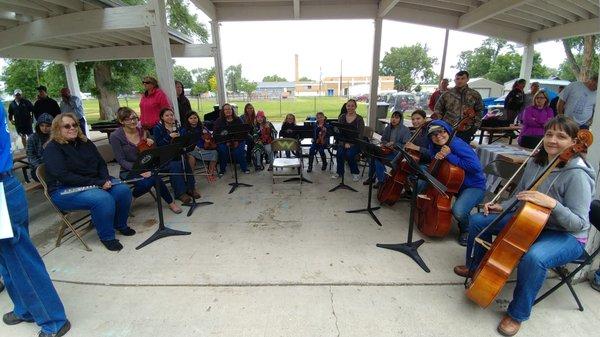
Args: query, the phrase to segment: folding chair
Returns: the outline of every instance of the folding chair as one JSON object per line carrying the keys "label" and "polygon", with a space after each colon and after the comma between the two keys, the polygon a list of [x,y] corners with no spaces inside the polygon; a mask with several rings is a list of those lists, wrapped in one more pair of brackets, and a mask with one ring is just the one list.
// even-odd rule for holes
{"label": "folding chair", "polygon": [[[562,280],[535,300],[534,305],[543,300],[563,285],[566,284],[575,300],[578,306],[579,311],[583,311],[584,309],[572,285],[572,280],[575,275],[585,267],[591,264],[596,256],[600,253],[600,247],[597,247],[590,255],[586,250],[581,257],[569,263],[577,265],[577,266],[573,271],[569,273],[565,265],[553,269],[561,279]],[[592,225],[600,232],[600,200],[594,200],[591,204],[589,218]]]}
{"label": "folding chair", "polygon": [[[289,158],[274,158],[273,164],[272,177],[273,182],[272,189],[272,194],[274,191],[274,186],[276,179],[283,179],[298,178],[300,185],[300,193],[301,193],[303,165],[301,158],[297,157]],[[297,139],[289,138],[279,138],[274,140],[271,144],[272,151],[276,153],[280,151],[289,151],[296,154],[300,151],[300,145]],[[290,171],[285,169],[292,169],[290,174]]]}
{"label": "folding chair", "polygon": [[[60,228],[57,239],[56,246],[57,247],[61,246],[62,239],[70,233],[76,236],[83,245],[87,251],[92,251],[83,239],[79,231],[82,228],[87,225],[91,226],[91,215],[89,212],[85,215],[73,221],[69,221],[69,216],[76,212],[68,212],[60,210],[53,202],[49,195],[46,180],[45,165],[42,164],[36,168],[36,175],[43,187],[44,195],[54,209],[59,215],[63,222]],[[67,228],[70,230],[65,233]]]}

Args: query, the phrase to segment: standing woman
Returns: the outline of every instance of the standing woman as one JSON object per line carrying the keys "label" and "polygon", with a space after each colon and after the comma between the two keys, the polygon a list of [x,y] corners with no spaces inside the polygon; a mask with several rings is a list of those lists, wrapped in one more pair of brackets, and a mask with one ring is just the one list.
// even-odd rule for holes
{"label": "standing woman", "polygon": [[[191,195],[195,198],[201,198],[200,194],[195,187],[195,178],[187,160],[182,160],[180,156],[172,160],[168,165],[168,169],[171,174],[170,181],[172,187],[176,198],[185,203],[191,202]],[[180,136],[178,123],[174,116],[174,112],[169,108],[163,108],[159,114],[160,121],[153,129],[152,136],[157,146],[163,146],[171,144],[175,138]],[[186,178],[183,176],[184,170],[185,165]]]}
{"label": "standing woman", "polygon": [[157,125],[160,120],[159,113],[164,108],[171,108],[172,105],[167,96],[159,87],[156,78],[149,76],[143,77],[144,92],[141,97],[140,104],[140,121],[143,128],[151,132],[155,125]]}
{"label": "standing woman", "polygon": [[548,121],[554,117],[554,112],[549,106],[548,97],[544,91],[538,91],[534,96],[533,101],[533,105],[527,107],[522,114],[523,126],[518,138],[518,143],[520,146],[532,149],[541,141],[544,135],[544,126]]}
{"label": "standing woman", "polygon": [[[230,149],[228,143],[222,143],[218,144],[217,149],[219,156],[219,177],[222,177],[225,173],[230,153],[234,158],[235,162],[240,165],[242,171],[247,174],[250,173],[246,162],[245,141],[241,141],[236,146],[235,141],[231,143],[237,147]],[[225,103],[221,109],[220,117],[214,122],[214,133],[218,134],[227,127],[234,125],[243,125],[242,120],[236,116],[232,106],[228,103]]]}
{"label": "standing woman", "polygon": [[[147,137],[147,132],[137,125],[139,118],[133,110],[127,107],[120,107],[117,112],[117,119],[121,126],[112,133],[110,137],[110,142],[116,160],[121,167],[119,177],[123,180],[127,178],[129,173],[137,159],[140,152],[140,148],[150,148],[154,143],[152,139]],[[166,185],[159,176],[151,176],[151,172],[144,172],[139,175],[145,179],[133,183],[134,187],[132,194],[135,199],[150,191],[156,185],[157,179],[160,186],[160,194],[162,198],[168,205],[170,210],[177,214],[182,212],[181,208],[175,203]]]}
{"label": "standing woman", "polygon": [[[347,161],[352,174],[352,178],[355,182],[360,180],[358,164],[357,165],[356,156],[360,153],[360,148],[355,144],[340,142],[337,146],[336,159],[337,157],[337,165],[336,172],[331,178],[336,179],[344,175],[345,169],[345,161]],[[358,131],[359,138],[363,136],[365,126],[363,118],[356,113],[357,103],[355,99],[349,99],[345,104],[347,112],[339,116],[338,122],[354,126]]]}
{"label": "standing woman", "polygon": [[[77,118],[71,113],[62,113],[55,117],[52,123],[50,139],[45,148],[43,157],[46,168],[46,181],[50,197],[56,206],[63,211],[84,210],[90,210],[92,221],[100,239],[106,248],[112,251],[120,251],[123,247],[115,237],[115,230],[126,236],[135,235],[135,231],[127,225],[132,196],[130,188],[125,184],[112,185],[112,179],[109,174],[106,164],[92,141],[88,140],[79,127]],[[67,188],[88,186],[97,185],[99,188],[68,194],[60,194]]]}
{"label": "standing woman", "polygon": [[177,95],[178,111],[179,109],[180,118],[182,121],[186,121],[189,115],[192,110],[191,105],[189,100],[185,95],[183,83],[177,80],[175,82],[176,93]]}
{"label": "standing woman", "polygon": [[504,101],[504,107],[507,117],[508,122],[512,124],[523,109],[525,102],[525,97],[524,88],[526,84],[526,79],[519,79],[513,84],[512,89],[506,97]]}
{"label": "standing woman", "polygon": [[[256,123],[256,114],[255,109],[251,103],[247,103],[244,108],[244,114],[240,117],[243,123],[251,126],[252,130],[254,130]],[[248,163],[252,162],[252,152],[254,145],[254,140],[252,136],[248,136],[246,143],[247,146],[246,151],[246,162]]]}
{"label": "standing woman", "polygon": [[[491,213],[499,213],[506,209],[516,200],[529,202],[551,210],[548,222],[534,243],[522,257],[517,267],[517,278],[512,300],[503,318],[496,329],[505,336],[511,336],[517,333],[523,321],[529,319],[536,297],[544,282],[548,270],[565,264],[582,256],[588,237],[590,225],[589,218],[590,205],[594,196],[596,173],[582,157],[574,157],[561,167],[554,169],[535,191],[526,189],[539,175],[551,161],[575,143],[580,126],[570,118],[559,116],[550,120],[544,127],[543,145],[531,161],[527,163],[520,181],[515,190],[516,195],[501,204],[485,203],[483,212],[471,216],[465,265],[456,266],[453,272],[462,277],[472,276],[487,251],[474,243],[475,237],[497,217]],[[491,242],[492,236],[498,234],[512,218],[517,210],[513,209],[494,226],[481,235],[481,239]]]}

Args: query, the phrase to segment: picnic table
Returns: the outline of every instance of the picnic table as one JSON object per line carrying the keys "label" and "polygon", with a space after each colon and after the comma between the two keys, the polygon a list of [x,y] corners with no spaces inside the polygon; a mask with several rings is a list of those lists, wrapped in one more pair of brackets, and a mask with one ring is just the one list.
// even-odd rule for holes
{"label": "picnic table", "polygon": [[[502,144],[487,144],[483,145],[480,145],[475,149],[480,160],[482,166],[484,169],[487,165],[495,160],[501,160],[506,161],[517,166],[523,163],[530,154],[531,150],[512,145]],[[486,187],[490,188],[498,184],[500,179],[494,176],[486,175]]]}
{"label": "picnic table", "polygon": [[[483,144],[483,139],[485,135],[485,132],[488,132],[488,144],[491,144],[498,140],[502,138],[509,138],[509,144],[512,144],[512,140],[520,133],[522,127],[519,125],[511,125],[507,127],[479,127],[480,132],[479,137],[479,144]],[[496,138],[494,139],[495,134]]]}

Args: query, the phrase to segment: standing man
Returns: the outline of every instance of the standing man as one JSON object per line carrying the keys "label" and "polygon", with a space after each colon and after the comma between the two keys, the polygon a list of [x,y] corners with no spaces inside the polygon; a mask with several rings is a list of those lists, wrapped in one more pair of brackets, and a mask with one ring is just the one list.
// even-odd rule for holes
{"label": "standing man", "polygon": [[75,114],[78,119],[79,124],[82,131],[87,137],[87,130],[85,117],[81,99],[77,96],[71,95],[69,88],[63,88],[59,91],[62,98],[60,103],[60,107],[61,113],[71,112]]}
{"label": "standing man", "polygon": [[483,111],[484,109],[483,101],[479,92],[468,87],[469,73],[463,70],[456,73],[454,80],[456,86],[442,94],[436,103],[433,117],[437,116],[448,123],[453,126],[461,120],[467,111],[472,110],[474,114],[473,122],[467,131],[459,131],[455,134],[468,143],[481,125]]}
{"label": "standing man", "polygon": [[32,127],[33,109],[32,103],[28,100],[22,97],[22,92],[19,88],[14,91],[14,100],[10,104],[8,109],[9,115],[8,114],[9,120],[15,127],[18,134],[20,135],[23,146],[26,147],[27,138],[33,133]]}
{"label": "standing man", "polygon": [[581,82],[579,81],[570,83],[560,94],[557,106],[558,114],[573,118],[580,126],[582,128],[587,128],[591,125],[593,116],[595,109],[596,93],[598,82],[598,74],[594,74],[585,82]]}
{"label": "standing man", "polygon": [[34,105],[34,118],[37,119],[42,113],[46,113],[50,114],[53,118],[60,114],[61,110],[58,104],[54,99],[50,98],[47,94],[47,90],[46,86],[41,85],[36,88],[38,91],[38,98]]}
{"label": "standing man", "polygon": [[[0,220],[10,223],[13,233],[13,238],[0,239],[0,273],[5,283],[7,292],[14,305],[14,310],[3,315],[3,322],[8,325],[14,325],[24,322],[35,323],[41,327],[38,337],[57,337],[65,335],[70,330],[70,323],[67,319],[63,305],[55,289],[38,252],[30,239],[28,228],[29,222],[27,201],[23,187],[17,179],[12,175],[12,158],[10,144],[10,135],[4,118],[0,118],[0,179],[4,192],[4,197],[7,207],[9,218]],[[0,115],[4,115],[4,108],[0,101]]]}
{"label": "standing man", "polygon": [[445,78],[440,81],[440,83],[438,87],[430,97],[429,99],[428,106],[431,111],[434,111],[437,101],[441,95],[447,91],[448,91],[449,80]]}
{"label": "standing man", "polygon": [[525,94],[525,98],[523,107],[521,113],[521,115],[525,108],[534,105],[534,103],[533,98],[540,88],[539,82],[531,82],[530,87],[530,92]]}

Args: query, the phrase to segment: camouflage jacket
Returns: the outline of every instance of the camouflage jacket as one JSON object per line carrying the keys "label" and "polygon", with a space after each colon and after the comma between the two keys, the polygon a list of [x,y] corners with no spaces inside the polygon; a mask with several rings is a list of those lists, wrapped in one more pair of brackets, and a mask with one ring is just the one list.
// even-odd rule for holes
{"label": "camouflage jacket", "polygon": [[476,90],[469,88],[467,84],[466,86],[460,89],[454,88],[445,92],[438,100],[435,106],[434,112],[440,115],[444,121],[453,126],[459,122],[465,111],[471,108],[475,113],[474,124],[468,129],[479,128],[481,125],[482,117],[484,108],[481,96]]}

